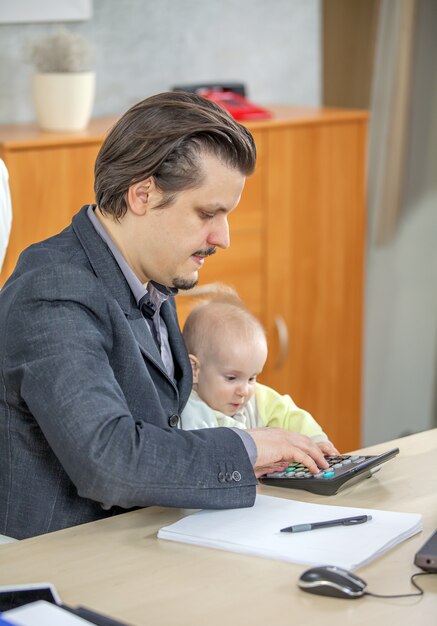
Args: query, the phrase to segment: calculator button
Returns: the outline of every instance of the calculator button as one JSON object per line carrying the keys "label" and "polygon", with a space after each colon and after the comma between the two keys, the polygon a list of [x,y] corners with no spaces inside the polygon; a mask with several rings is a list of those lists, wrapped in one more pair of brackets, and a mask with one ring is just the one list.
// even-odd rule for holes
{"label": "calculator button", "polygon": [[351,463],[352,462],[351,459],[347,458],[348,459],[344,459],[342,463],[344,464],[342,465],[347,465]]}
{"label": "calculator button", "polygon": [[326,478],[330,478],[334,476],[335,474],[335,472],[333,471],[326,471],[325,473],[324,471],[323,477]]}
{"label": "calculator button", "polygon": [[341,463],[337,463],[332,466],[332,467],[336,469],[339,468],[340,468],[344,465]]}

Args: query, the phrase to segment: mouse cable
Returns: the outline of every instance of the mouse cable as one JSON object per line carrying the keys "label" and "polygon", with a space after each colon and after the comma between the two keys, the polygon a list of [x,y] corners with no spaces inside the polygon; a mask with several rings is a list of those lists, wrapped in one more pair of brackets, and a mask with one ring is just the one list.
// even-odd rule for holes
{"label": "mouse cable", "polygon": [[411,597],[415,597],[424,595],[424,590],[418,584],[415,580],[416,577],[421,576],[433,575],[437,574],[437,572],[419,572],[412,575],[410,579],[411,584],[418,589],[418,592],[405,594],[387,595],[383,595],[377,594],[370,592],[364,592],[364,595],[367,595],[379,598],[392,598]]}

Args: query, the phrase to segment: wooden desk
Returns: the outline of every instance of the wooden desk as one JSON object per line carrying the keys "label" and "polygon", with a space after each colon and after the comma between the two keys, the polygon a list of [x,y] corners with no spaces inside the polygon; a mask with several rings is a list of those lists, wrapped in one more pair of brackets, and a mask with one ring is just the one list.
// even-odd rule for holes
{"label": "wooden desk", "polygon": [[[64,601],[72,605],[82,604],[137,626],[195,626],[199,625],[220,626],[224,624],[262,626],[273,624],[330,624],[366,626],[376,617],[380,624],[435,626],[437,619],[437,576],[423,577],[420,581],[427,593],[423,598],[338,600],[306,594],[297,588],[297,580],[305,566],[163,541],[156,539],[157,529],[183,516],[185,511],[152,507],[105,520],[6,545],[0,546],[0,584],[36,581],[50,581],[54,583]],[[260,493],[320,503],[422,513],[424,532],[409,539],[359,571],[372,592],[390,594],[411,592],[409,578],[417,569],[413,564],[414,554],[437,526],[436,478],[437,474],[437,429],[364,449],[369,453],[381,452],[396,445],[400,447],[400,455],[386,464],[375,476],[331,498],[270,487],[259,487]]]}

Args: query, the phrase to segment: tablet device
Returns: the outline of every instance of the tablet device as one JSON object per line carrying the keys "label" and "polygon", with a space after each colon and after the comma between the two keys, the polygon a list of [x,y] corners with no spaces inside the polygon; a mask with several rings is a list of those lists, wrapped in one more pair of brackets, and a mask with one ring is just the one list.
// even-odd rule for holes
{"label": "tablet device", "polygon": [[44,600],[51,603],[60,605],[62,602],[54,586],[50,583],[44,582],[39,583],[13,584],[6,586],[0,586],[0,613],[13,609],[38,600]]}
{"label": "tablet device", "polygon": [[437,572],[437,529],[424,545],[418,551],[415,556],[414,563],[423,570],[433,572]]}

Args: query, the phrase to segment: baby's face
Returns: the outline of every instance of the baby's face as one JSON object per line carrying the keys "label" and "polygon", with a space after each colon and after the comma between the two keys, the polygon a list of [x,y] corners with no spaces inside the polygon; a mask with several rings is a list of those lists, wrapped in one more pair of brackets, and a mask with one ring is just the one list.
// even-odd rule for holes
{"label": "baby's face", "polygon": [[196,389],[201,399],[205,401],[210,407],[228,416],[233,416],[250,400],[255,391],[256,376],[262,372],[267,356],[267,348],[265,340],[260,339],[249,346],[247,342],[239,341],[234,342],[215,354],[204,356],[199,362]]}

